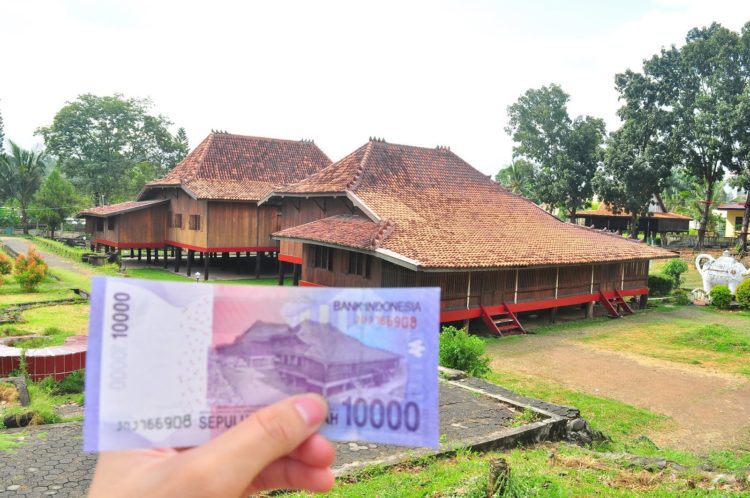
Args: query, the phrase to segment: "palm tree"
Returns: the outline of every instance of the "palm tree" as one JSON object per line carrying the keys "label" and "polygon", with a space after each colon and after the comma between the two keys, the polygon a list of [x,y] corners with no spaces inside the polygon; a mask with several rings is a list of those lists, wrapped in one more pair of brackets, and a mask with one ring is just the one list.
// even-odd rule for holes
{"label": "palm tree", "polygon": [[43,152],[35,152],[22,149],[15,142],[9,141],[10,149],[10,155],[0,155],[0,198],[15,199],[19,205],[24,234],[28,234],[28,208],[41,184],[45,175],[47,155]]}
{"label": "palm tree", "polygon": [[533,190],[535,173],[533,164],[522,159],[515,159],[512,163],[499,171],[494,179],[513,193],[522,195],[536,202],[537,200]]}

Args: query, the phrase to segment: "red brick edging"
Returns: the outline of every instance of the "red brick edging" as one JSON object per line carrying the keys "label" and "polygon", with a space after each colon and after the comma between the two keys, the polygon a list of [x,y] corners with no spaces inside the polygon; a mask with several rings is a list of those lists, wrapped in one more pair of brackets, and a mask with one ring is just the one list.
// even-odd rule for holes
{"label": "red brick edging", "polygon": [[[34,349],[27,349],[25,355],[29,377],[35,382],[51,375],[57,382],[69,374],[85,367],[87,344],[87,336],[72,336],[67,339],[65,345]],[[0,377],[5,376],[20,365],[21,349],[19,348],[0,345]]]}

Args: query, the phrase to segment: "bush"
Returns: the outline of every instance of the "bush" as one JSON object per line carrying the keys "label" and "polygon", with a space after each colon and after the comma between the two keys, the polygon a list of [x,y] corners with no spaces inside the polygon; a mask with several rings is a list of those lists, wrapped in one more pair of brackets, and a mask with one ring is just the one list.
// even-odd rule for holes
{"label": "bush", "polygon": [[732,298],[731,293],[728,287],[724,285],[717,285],[710,291],[709,295],[711,299],[712,304],[716,307],[720,309],[729,309],[731,304]]}
{"label": "bush", "polygon": [[648,276],[649,295],[652,297],[661,297],[669,295],[673,287],[673,281],[671,278],[660,275],[653,274]]}
{"label": "bush", "polygon": [[735,297],[741,306],[746,309],[750,309],[750,279],[746,279],[736,288]]}
{"label": "bush", "polygon": [[684,279],[682,278],[682,274],[688,271],[688,264],[684,261],[678,258],[675,258],[668,261],[661,270],[661,273],[671,279],[674,290],[678,288],[684,283]]}
{"label": "bush", "polygon": [[14,278],[26,292],[34,292],[41,283],[43,282],[47,275],[48,268],[42,257],[38,254],[33,246],[30,246],[27,255],[19,254],[15,262]]}
{"label": "bush", "polygon": [[673,302],[678,305],[686,305],[690,303],[690,299],[687,291],[683,289],[675,289],[672,294]]}
{"label": "bush", "polygon": [[6,255],[5,253],[0,251],[0,276],[4,275],[8,275],[12,273],[13,266],[11,258]]}
{"label": "bush", "polygon": [[74,394],[83,393],[84,389],[84,370],[79,370],[71,373],[65,377],[59,382],[54,385],[51,390],[51,393],[56,395],[69,394]]}
{"label": "bush", "polygon": [[482,376],[490,372],[489,365],[490,360],[485,354],[486,345],[483,340],[478,337],[469,335],[466,330],[457,328],[452,326],[444,327],[440,335],[439,354],[439,362],[443,367],[452,368],[464,371],[473,376]]}

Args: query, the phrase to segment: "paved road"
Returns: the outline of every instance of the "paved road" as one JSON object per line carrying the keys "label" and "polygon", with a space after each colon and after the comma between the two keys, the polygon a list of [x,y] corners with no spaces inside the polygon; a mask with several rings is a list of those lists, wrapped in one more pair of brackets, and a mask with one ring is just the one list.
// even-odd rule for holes
{"label": "paved road", "polygon": [[[5,453],[0,452],[0,497],[34,496],[82,497],[87,490],[96,461],[96,455],[82,453],[82,423],[68,423],[32,428],[21,433],[17,430],[4,432],[23,437],[22,445],[11,452]],[[447,445],[457,445],[480,438],[493,438],[504,432],[516,415],[511,409],[492,398],[483,396],[453,385],[440,383],[440,423],[444,441]],[[414,456],[414,449],[386,445],[347,443],[337,443],[337,457],[333,470],[349,469],[378,461],[397,461]],[[472,379],[466,385],[485,389],[489,392],[512,398],[515,393]],[[522,400],[566,416],[571,409],[537,402],[533,400]],[[577,411],[573,409],[572,417],[577,416]]]}
{"label": "paved road", "polygon": [[[41,248],[35,246],[38,252],[45,260],[49,267],[54,268],[60,268],[88,276],[93,274],[83,267],[49,252],[45,251]],[[17,253],[26,253],[30,245],[34,243],[27,239],[15,237],[0,237],[0,242],[7,246]]]}

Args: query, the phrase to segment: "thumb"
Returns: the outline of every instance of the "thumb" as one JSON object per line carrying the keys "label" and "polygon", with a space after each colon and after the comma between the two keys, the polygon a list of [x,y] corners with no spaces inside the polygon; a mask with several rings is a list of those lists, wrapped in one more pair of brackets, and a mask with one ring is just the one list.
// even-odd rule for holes
{"label": "thumb", "polygon": [[272,405],[265,407],[203,446],[194,449],[193,457],[208,463],[213,467],[217,466],[222,470],[220,474],[228,479],[238,479],[236,484],[224,483],[243,490],[253,478],[272,462],[290,453],[317,431],[324,421],[328,411],[326,401],[320,396],[313,393],[291,397]]}

